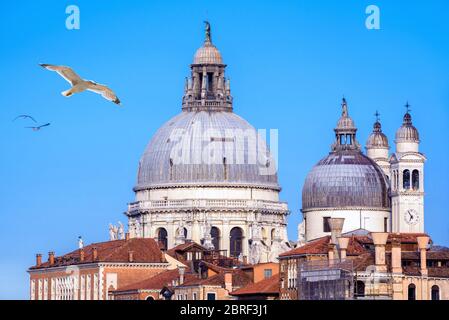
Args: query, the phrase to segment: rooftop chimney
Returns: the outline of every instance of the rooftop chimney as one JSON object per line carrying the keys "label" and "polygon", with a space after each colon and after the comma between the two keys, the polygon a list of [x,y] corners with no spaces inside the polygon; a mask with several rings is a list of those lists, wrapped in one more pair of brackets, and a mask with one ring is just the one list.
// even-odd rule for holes
{"label": "rooftop chimney", "polygon": [[181,286],[184,282],[185,271],[185,267],[183,266],[178,266],[179,278],[179,283]]}
{"label": "rooftop chimney", "polygon": [[50,253],[49,251],[49,256],[48,261],[50,265],[50,266],[54,265],[55,261],[54,253],[52,250]]}
{"label": "rooftop chimney", "polygon": [[403,273],[402,272],[401,244],[400,238],[393,238],[391,243],[392,249],[391,247],[392,257],[392,273],[399,274]]}
{"label": "rooftop chimney", "polygon": [[342,231],[345,218],[332,218],[329,220],[329,224],[331,229],[331,241],[333,244],[337,244],[337,238],[341,236]]}
{"label": "rooftop chimney", "polygon": [[133,252],[134,251],[130,250],[128,252],[128,261],[130,262],[134,262],[134,259]]}
{"label": "rooftop chimney", "polygon": [[336,245],[332,243],[329,243],[328,246],[328,255],[329,265],[332,265],[334,263],[335,255],[335,249]]}
{"label": "rooftop chimney", "polygon": [[42,263],[42,254],[38,254],[40,253],[36,254],[36,267],[40,267]]}
{"label": "rooftop chimney", "polygon": [[349,237],[339,237],[337,238],[340,251],[340,260],[345,260],[347,255],[347,250],[350,239]]}
{"label": "rooftop chimney", "polygon": [[339,253],[337,249],[337,246],[338,242],[337,238],[341,236],[342,231],[345,218],[332,218],[329,220],[329,224],[331,231],[331,243],[335,245],[334,248],[334,259],[338,258],[339,257]]}
{"label": "rooftop chimney", "polygon": [[130,238],[130,233],[128,232],[126,233],[125,234],[125,239],[127,242]]}
{"label": "rooftop chimney", "polygon": [[385,248],[388,238],[389,233],[383,232],[371,232],[371,234],[375,248],[375,259],[376,271],[381,272],[386,272],[387,270],[385,255]]}
{"label": "rooftop chimney", "polygon": [[427,246],[429,242],[430,238],[427,236],[420,236],[416,238],[418,243],[418,248],[420,252],[420,264],[421,274],[425,276],[427,276],[428,272],[427,267],[427,256],[426,258],[427,252]]}
{"label": "rooftop chimney", "polygon": [[98,257],[98,254],[97,247],[93,247],[92,250],[92,259],[93,261],[97,261]]}
{"label": "rooftop chimney", "polygon": [[225,288],[228,292],[232,292],[233,291],[232,280],[233,277],[232,272],[226,272],[224,276]]}
{"label": "rooftop chimney", "polygon": [[85,258],[85,255],[84,248],[80,248],[79,250],[80,258],[80,262],[84,262]]}

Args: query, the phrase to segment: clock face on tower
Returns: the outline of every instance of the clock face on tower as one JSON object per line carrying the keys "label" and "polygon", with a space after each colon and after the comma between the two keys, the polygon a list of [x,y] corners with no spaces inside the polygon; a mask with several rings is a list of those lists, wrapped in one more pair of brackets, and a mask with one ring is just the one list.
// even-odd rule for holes
{"label": "clock face on tower", "polygon": [[419,214],[416,210],[412,209],[408,209],[410,210],[405,211],[404,216],[405,222],[411,225],[413,225],[419,222]]}

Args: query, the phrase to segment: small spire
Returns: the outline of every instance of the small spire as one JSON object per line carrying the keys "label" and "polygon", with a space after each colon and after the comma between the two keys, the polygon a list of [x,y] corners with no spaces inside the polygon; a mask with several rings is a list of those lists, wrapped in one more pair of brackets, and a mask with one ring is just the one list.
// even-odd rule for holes
{"label": "small spire", "polygon": [[206,20],[205,22],[204,20],[205,26],[205,41],[206,45],[207,43],[211,44],[212,43],[211,34],[211,30],[210,23]]}
{"label": "small spire", "polygon": [[411,111],[409,102],[407,101],[405,106],[406,110],[406,113],[410,113],[410,111]]}
{"label": "small spire", "polygon": [[376,110],[375,114],[374,114],[376,118],[376,122],[379,122],[380,120],[380,116],[379,118],[380,114],[377,110]]}

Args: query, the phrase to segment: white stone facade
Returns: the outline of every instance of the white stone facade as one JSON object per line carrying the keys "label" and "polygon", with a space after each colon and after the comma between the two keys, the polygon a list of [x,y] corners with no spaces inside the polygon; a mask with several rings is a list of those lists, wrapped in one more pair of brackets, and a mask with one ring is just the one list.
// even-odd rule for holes
{"label": "white stone facade", "polygon": [[[277,191],[264,189],[229,187],[190,187],[188,188],[173,188],[139,191],[136,195],[137,201],[129,205],[127,213],[129,220],[129,229],[131,237],[149,237],[158,239],[161,228],[165,229],[167,233],[167,247],[172,248],[175,244],[176,236],[181,220],[187,230],[186,240],[191,240],[198,243],[202,243],[204,236],[204,227],[206,222],[219,230],[219,248],[214,249],[226,250],[231,254],[231,230],[236,227],[241,229],[243,238],[241,252],[242,256],[249,257],[250,240],[253,238],[252,227],[256,225],[261,228],[262,240],[269,252],[277,228],[283,242],[287,242],[287,219],[288,209],[287,204],[279,201]],[[260,260],[264,262],[269,260],[268,255]]]}

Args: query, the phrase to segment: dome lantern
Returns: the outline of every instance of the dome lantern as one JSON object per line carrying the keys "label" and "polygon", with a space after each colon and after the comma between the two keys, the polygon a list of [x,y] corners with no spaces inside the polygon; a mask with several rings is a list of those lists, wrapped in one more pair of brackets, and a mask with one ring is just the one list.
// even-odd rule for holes
{"label": "dome lantern", "polygon": [[334,152],[340,150],[360,150],[360,145],[356,139],[356,133],[357,129],[351,117],[349,117],[347,103],[346,99],[343,97],[341,106],[342,108],[342,114],[337,124],[337,127],[334,129],[336,137],[336,140],[332,146],[332,151]]}
{"label": "dome lantern", "polygon": [[226,66],[222,60],[221,54],[217,48],[212,44],[211,27],[209,22],[205,21],[205,38],[203,46],[198,49],[195,54],[193,63],[191,66],[191,77],[186,82],[184,93],[182,109],[185,111],[225,111],[232,112],[232,98],[230,90],[230,82],[225,76],[225,70]]}

